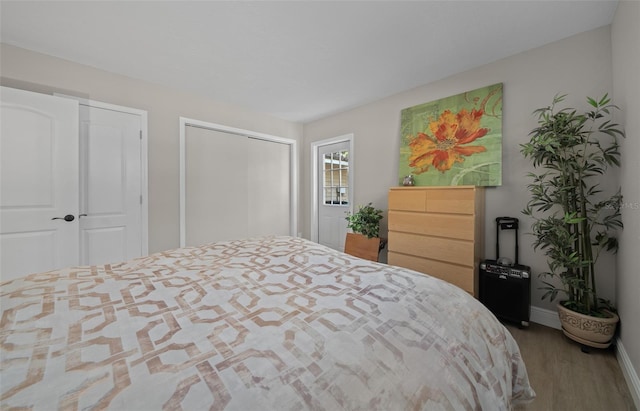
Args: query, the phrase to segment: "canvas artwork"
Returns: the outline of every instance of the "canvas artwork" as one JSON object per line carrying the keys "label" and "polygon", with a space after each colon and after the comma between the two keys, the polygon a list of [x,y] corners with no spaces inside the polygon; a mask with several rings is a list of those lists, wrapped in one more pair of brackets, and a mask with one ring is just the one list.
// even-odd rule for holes
{"label": "canvas artwork", "polygon": [[416,186],[454,186],[459,185],[498,186],[502,183],[502,83],[486,87],[404,109],[401,113],[401,137],[399,171],[400,184],[406,176],[412,175]]}

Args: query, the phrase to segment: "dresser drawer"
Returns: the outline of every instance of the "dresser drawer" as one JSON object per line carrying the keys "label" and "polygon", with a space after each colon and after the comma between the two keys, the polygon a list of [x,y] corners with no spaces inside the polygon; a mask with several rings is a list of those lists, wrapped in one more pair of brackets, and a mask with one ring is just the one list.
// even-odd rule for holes
{"label": "dresser drawer", "polygon": [[427,193],[426,212],[443,213],[452,213],[473,215],[475,211],[475,204],[474,199],[476,194],[474,188],[463,188],[459,189],[429,189]]}
{"label": "dresser drawer", "polygon": [[426,210],[427,196],[427,190],[409,189],[401,189],[399,190],[391,190],[388,199],[388,210],[399,210],[406,211],[423,212]]}
{"label": "dresser drawer", "polygon": [[388,215],[388,227],[390,231],[396,231],[433,236],[473,241],[475,233],[475,220],[473,216],[469,215],[442,214],[419,213],[389,210]]}
{"label": "dresser drawer", "polygon": [[410,255],[416,255],[421,257],[473,267],[475,266],[474,247],[474,243],[470,241],[433,237],[390,231],[388,241],[389,251],[397,252]]}
{"label": "dresser drawer", "polygon": [[441,279],[457,286],[475,296],[476,294],[476,286],[474,280],[474,267],[463,266],[399,253],[389,251],[388,256],[388,264],[406,268],[426,274]]}

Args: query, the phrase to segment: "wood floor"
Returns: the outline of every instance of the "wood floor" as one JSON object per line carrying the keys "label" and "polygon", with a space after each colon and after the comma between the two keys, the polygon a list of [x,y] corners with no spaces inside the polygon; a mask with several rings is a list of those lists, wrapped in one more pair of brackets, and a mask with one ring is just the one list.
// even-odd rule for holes
{"label": "wood floor", "polygon": [[613,348],[605,350],[592,349],[588,354],[582,352],[580,345],[565,337],[561,331],[533,323],[526,329],[520,329],[516,326],[505,324],[518,343],[527,368],[531,384],[537,395],[532,403],[517,407],[515,411],[570,411],[574,410],[587,411],[637,411],[619,366]]}

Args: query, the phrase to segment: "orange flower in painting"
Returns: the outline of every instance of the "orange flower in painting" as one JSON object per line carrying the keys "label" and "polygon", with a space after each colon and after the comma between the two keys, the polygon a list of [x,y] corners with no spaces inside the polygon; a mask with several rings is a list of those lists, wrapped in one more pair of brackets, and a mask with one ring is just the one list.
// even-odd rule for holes
{"label": "orange flower in painting", "polygon": [[411,151],[408,164],[414,169],[416,174],[426,172],[432,166],[444,173],[456,163],[462,163],[465,156],[470,156],[487,150],[484,146],[464,146],[486,135],[489,130],[485,128],[480,128],[480,121],[484,113],[483,110],[463,110],[454,115],[450,110],[445,110],[436,121],[432,121],[429,125],[429,129],[433,136],[423,133],[419,133],[414,137],[410,137],[409,147]]}

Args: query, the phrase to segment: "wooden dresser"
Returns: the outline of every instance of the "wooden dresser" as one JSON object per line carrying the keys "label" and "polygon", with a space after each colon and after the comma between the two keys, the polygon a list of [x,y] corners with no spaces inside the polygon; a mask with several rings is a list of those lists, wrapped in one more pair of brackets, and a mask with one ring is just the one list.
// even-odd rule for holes
{"label": "wooden dresser", "polygon": [[455,186],[453,187],[395,187],[390,189],[388,201],[388,263],[428,274],[440,278],[458,286],[476,297],[478,296],[478,273],[480,259],[484,258],[484,188],[472,186]]}

